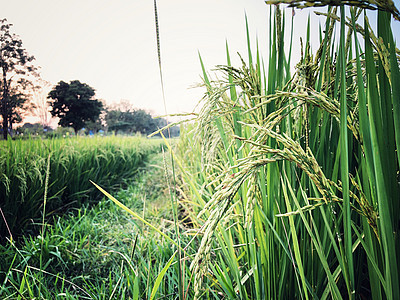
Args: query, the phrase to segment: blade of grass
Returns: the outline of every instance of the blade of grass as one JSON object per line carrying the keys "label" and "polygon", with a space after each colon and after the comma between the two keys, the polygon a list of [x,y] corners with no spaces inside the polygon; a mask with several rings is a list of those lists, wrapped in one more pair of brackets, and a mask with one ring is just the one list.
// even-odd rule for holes
{"label": "blade of grass", "polygon": [[153,300],[160,285],[166,273],[173,261],[175,257],[176,252],[175,252],[161,271],[158,275],[156,279],[153,287],[151,293],[149,300]]}
{"label": "blade of grass", "polygon": [[176,246],[178,247],[178,244],[172,239],[153,225],[144,219],[139,215],[127,207],[110,194],[98,185],[92,181],[90,181],[93,185],[103,193],[107,198],[111,200],[117,205],[124,210],[147,225],[171,242]]}
{"label": "blade of grass", "polygon": [[349,163],[347,123],[347,109],[346,86],[346,55],[345,40],[346,36],[345,27],[345,9],[343,5],[340,8],[341,15],[340,30],[339,62],[340,78],[340,145],[340,157],[341,175],[343,199],[343,205],[344,215],[343,219],[344,231],[344,241],[346,261],[346,267],[345,274],[349,276],[348,282],[346,282],[349,298],[353,299],[355,295],[354,284],[354,270],[352,248],[351,210],[350,209],[349,184]]}

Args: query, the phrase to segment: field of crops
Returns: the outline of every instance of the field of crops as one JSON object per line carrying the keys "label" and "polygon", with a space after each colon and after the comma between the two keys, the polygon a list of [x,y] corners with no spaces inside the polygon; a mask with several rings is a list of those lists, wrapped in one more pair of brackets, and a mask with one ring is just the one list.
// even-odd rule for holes
{"label": "field of crops", "polygon": [[[399,14],[388,1],[377,10],[377,31],[371,27],[363,9],[368,1],[351,1],[352,7],[327,7],[326,23],[319,28],[321,42],[312,54],[308,33],[316,26],[308,24],[300,61],[291,75],[291,34],[285,25],[288,21],[278,6],[271,7],[270,24],[271,32],[268,56],[263,58],[251,40],[250,31],[247,27],[248,53],[241,66],[231,66],[228,45],[225,65],[219,66],[214,78],[203,66],[204,96],[199,114],[181,129],[181,138],[173,143],[167,138],[162,152],[152,156],[152,163],[132,181],[121,188],[120,183],[131,179],[148,155],[160,149],[159,141],[117,137],[37,141],[9,141],[1,144],[1,168],[0,188],[1,206],[11,233],[34,230],[34,223],[43,224],[43,214],[53,217],[46,226],[39,226],[40,236],[24,235],[18,244],[6,243],[0,249],[1,281],[0,298],[15,299],[187,299],[400,299],[399,281],[400,171],[400,51],[395,45],[390,25],[392,16],[398,18]],[[93,201],[98,204],[60,214],[66,210]],[[1,236],[11,237],[5,223],[1,223]],[[99,185],[97,190],[89,179]]]}
{"label": "field of crops", "polygon": [[17,237],[22,231],[29,232],[37,232],[35,224],[40,223],[44,206],[46,200],[46,217],[56,214],[60,214],[74,207],[79,207],[90,202],[94,203],[101,198],[101,193],[91,184],[89,179],[110,190],[115,190],[114,187],[119,187],[125,181],[130,181],[150,154],[160,150],[160,142],[156,140],[147,140],[137,137],[128,138],[116,137],[105,137],[83,138],[77,138],[63,139],[0,141],[0,206],[4,215],[0,224],[0,232],[3,243],[5,237],[10,238],[10,232]]}

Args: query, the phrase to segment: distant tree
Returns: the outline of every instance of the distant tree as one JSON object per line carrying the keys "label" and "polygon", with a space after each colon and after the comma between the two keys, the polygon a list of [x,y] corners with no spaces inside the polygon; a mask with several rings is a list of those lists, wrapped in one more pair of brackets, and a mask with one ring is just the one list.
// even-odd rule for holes
{"label": "distant tree", "polygon": [[30,123],[26,123],[20,127],[17,128],[17,132],[19,132],[19,133],[27,136],[32,135],[44,135],[54,130],[49,127],[45,126],[44,125],[40,123],[33,123],[35,124]]}
{"label": "distant tree", "polygon": [[151,115],[144,110],[143,109],[139,109],[134,111],[133,116],[133,131],[135,132],[139,132],[147,135],[157,130],[157,124],[155,120]]}
{"label": "distant tree", "polygon": [[105,117],[105,121],[107,126],[108,131],[113,131],[117,134],[120,131],[127,133],[131,133],[132,131],[132,117],[133,113],[130,111],[123,111],[119,109],[114,109],[116,110],[107,110]]}
{"label": "distant tree", "polygon": [[88,121],[96,122],[100,115],[103,108],[103,104],[100,100],[94,99],[95,94],[95,90],[87,84],[79,82],[77,79],[68,83],[61,81],[51,90],[48,96],[49,99],[53,99],[53,101],[49,101],[51,108],[50,112],[52,116],[60,118],[59,123],[58,124],[63,127],[72,127],[76,135],[79,130],[83,128]]}
{"label": "distant tree", "polygon": [[7,19],[2,19],[0,22],[0,68],[1,74],[0,87],[1,91],[0,98],[0,114],[2,119],[1,123],[3,132],[3,138],[7,139],[8,132],[12,130],[12,124],[21,118],[21,112],[16,112],[23,108],[27,102],[27,98],[23,96],[22,92],[30,81],[26,77],[29,75],[37,75],[36,69],[31,63],[34,59],[34,57],[28,55],[27,51],[23,48],[21,39],[16,35],[11,33],[10,30],[12,24],[7,23]]}
{"label": "distant tree", "polygon": [[129,134],[138,132],[142,134],[150,134],[155,127],[156,123],[150,114],[143,110],[142,109],[136,110],[132,108],[130,109],[122,109],[118,108],[116,109],[107,110],[105,117],[105,121],[107,125],[107,129],[110,131],[115,131],[115,133],[122,132]]}
{"label": "distant tree", "polygon": [[[163,118],[153,118],[151,114],[142,109],[127,108],[125,101],[124,103],[124,107],[115,104],[106,110],[105,118],[106,127],[108,131],[113,131],[117,134],[120,132],[127,134],[137,133],[138,132],[145,135],[148,135],[168,125],[168,121]],[[175,126],[170,128],[171,136],[179,136],[179,127]],[[168,132],[164,132],[164,136],[168,136]]]}

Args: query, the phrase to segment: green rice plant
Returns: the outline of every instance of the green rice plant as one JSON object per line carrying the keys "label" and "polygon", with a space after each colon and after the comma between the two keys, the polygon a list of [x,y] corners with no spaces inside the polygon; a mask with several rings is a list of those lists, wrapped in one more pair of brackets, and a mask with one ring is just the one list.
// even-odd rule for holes
{"label": "green rice plant", "polygon": [[[150,154],[160,150],[160,141],[133,137],[129,138],[115,137],[102,137],[86,138],[78,137],[69,139],[27,140],[8,140],[0,143],[0,206],[4,215],[0,223],[0,230],[3,243],[10,233],[17,237],[23,232],[37,232],[41,218],[43,210],[43,198],[45,191],[45,178],[48,159],[49,155],[50,159],[46,211],[46,217],[56,213],[62,213],[71,208],[81,206],[86,203],[94,203],[100,199],[101,195],[91,184],[89,180],[94,180],[111,190],[113,190],[132,179]],[[10,231],[7,230],[6,221]]]}
{"label": "green rice plant", "polygon": [[[398,151],[400,126],[399,119],[399,51],[395,46],[390,26],[391,14],[398,17],[398,12],[391,1],[350,1],[342,4],[356,4],[347,11],[343,7],[328,7],[324,35],[320,35],[321,44],[314,57],[310,49],[309,28],[301,59],[293,76],[288,73],[290,59],[284,51],[285,19],[279,7],[275,7],[271,25],[268,66],[264,69],[259,51],[253,58],[247,27],[248,58],[240,68],[231,66],[229,51],[227,47],[227,65],[218,67],[220,80],[212,80],[202,65],[205,93],[202,108],[194,123],[181,130],[181,143],[175,151],[187,195],[192,203],[188,208],[200,234],[199,249],[191,263],[195,298],[209,298],[220,293],[228,298],[252,299],[321,298],[350,298],[399,299],[399,267],[396,255],[399,251],[399,156]],[[364,8],[379,8],[377,37],[373,34]],[[302,1],[289,1],[291,5],[300,5]],[[362,47],[359,43],[360,37],[366,42]],[[334,38],[338,26],[339,39]],[[363,26],[357,23],[364,18]]]}

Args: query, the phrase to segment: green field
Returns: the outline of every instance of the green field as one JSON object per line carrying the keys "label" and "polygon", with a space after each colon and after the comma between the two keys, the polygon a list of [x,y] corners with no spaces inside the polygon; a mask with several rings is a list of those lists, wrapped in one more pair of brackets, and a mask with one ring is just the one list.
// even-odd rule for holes
{"label": "green field", "polygon": [[[80,207],[84,204],[96,203],[101,197],[101,193],[88,181],[91,180],[112,191],[126,181],[132,180],[149,155],[160,150],[160,142],[156,140],[147,140],[137,137],[128,138],[116,137],[105,137],[83,138],[79,137],[67,139],[41,139],[0,141],[0,199],[2,199],[1,207],[10,230],[14,235],[18,236],[22,230],[35,232],[34,224],[39,221],[43,211],[43,202],[46,194],[46,217],[56,214],[61,214],[71,208]],[[2,237],[10,237],[5,223],[1,221],[0,230]]]}
{"label": "green field", "polygon": [[[231,66],[228,45],[226,52],[227,61],[211,76],[203,66],[204,95],[200,112],[181,128],[180,140],[107,137],[17,141],[10,140],[1,144],[0,160],[1,168],[0,191],[1,207],[9,228],[3,222],[0,227],[3,241],[0,251],[0,299],[295,299],[399,299],[400,207],[399,194],[400,155],[398,150],[400,142],[400,50],[395,47],[389,19],[399,14],[388,3],[376,12],[378,29],[374,32],[360,7],[329,7],[326,23],[319,28],[320,43],[312,53],[308,33],[303,41],[301,61],[296,63],[296,72],[291,73],[291,34],[286,30],[284,17],[279,7],[271,7],[269,55],[263,58],[255,45],[250,44],[250,31],[247,27],[248,53],[241,66]],[[308,23],[308,32],[316,27]],[[361,5],[359,0],[350,3]]]}

